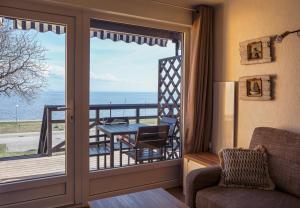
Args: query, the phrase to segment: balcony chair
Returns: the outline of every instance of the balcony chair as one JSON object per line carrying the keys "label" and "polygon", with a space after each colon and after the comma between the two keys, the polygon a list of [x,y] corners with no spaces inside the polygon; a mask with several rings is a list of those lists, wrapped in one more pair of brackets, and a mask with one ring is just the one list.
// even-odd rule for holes
{"label": "balcony chair", "polygon": [[[166,150],[171,149],[171,153],[170,153],[167,151],[166,151],[168,159],[169,158],[174,157],[175,153],[176,153],[175,151],[180,144],[176,136],[175,130],[178,122],[176,117],[168,117],[164,116],[159,120],[159,124],[161,125],[165,125],[164,124],[169,126],[168,141],[167,140]],[[176,143],[175,149],[174,146],[174,140]]]}
{"label": "balcony chair", "polygon": [[[105,156],[104,159],[104,166],[106,169],[106,156],[110,154],[110,140],[107,140],[107,136],[105,134],[103,135],[100,134],[99,130],[95,130],[97,131],[96,141],[94,142],[90,142],[89,145],[89,156],[91,157],[96,156],[97,158],[98,170],[99,168],[99,156]],[[101,125],[105,124],[105,125],[124,124],[129,124],[129,119],[126,117],[108,117],[101,119],[100,123]],[[114,149],[119,149],[119,147],[118,142]],[[104,137],[104,141],[100,141],[100,137]]]}
{"label": "balcony chair", "polygon": [[[122,154],[124,153],[128,155],[128,158],[133,158],[136,164],[138,163],[142,163],[145,161],[151,162],[154,160],[164,160],[166,157],[166,148],[168,137],[169,129],[169,125],[159,125],[155,126],[147,126],[139,127],[137,134],[135,138],[129,137],[125,137],[119,138],[120,148],[120,161],[122,164]],[[125,151],[124,152],[123,145],[128,146],[129,150]]]}

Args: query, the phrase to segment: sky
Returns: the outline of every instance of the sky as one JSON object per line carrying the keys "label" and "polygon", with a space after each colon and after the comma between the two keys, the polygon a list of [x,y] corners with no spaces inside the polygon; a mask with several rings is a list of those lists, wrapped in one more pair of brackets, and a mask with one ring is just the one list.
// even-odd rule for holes
{"label": "sky", "polygon": [[[90,90],[95,91],[133,92],[157,92],[158,66],[158,59],[169,57],[175,55],[175,45],[170,41],[168,42],[167,47],[149,46],[145,44],[141,45],[134,43],[126,43],[122,41],[114,42],[110,40],[101,40],[97,38],[90,38]],[[65,84],[64,80],[65,76],[65,34],[59,35],[52,32],[40,33],[34,32],[38,34],[36,38],[40,41],[41,45],[47,49],[46,55],[48,72],[47,75],[47,86],[43,91],[63,91]]]}

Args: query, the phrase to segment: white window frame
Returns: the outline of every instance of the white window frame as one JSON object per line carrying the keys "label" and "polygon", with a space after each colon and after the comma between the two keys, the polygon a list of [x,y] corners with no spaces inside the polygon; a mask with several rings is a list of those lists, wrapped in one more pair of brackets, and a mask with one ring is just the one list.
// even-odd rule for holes
{"label": "white window frame", "polygon": [[[88,149],[89,145],[88,141],[89,133],[89,61],[90,51],[89,47],[90,39],[89,29],[90,18],[100,19],[117,22],[182,32],[184,35],[184,53],[182,75],[181,99],[183,105],[181,111],[182,113],[181,120],[182,135],[184,135],[183,129],[184,125],[184,105],[187,93],[185,85],[186,76],[189,68],[189,53],[190,25],[174,24],[158,20],[114,13],[98,10],[98,11],[79,8],[73,8],[69,6],[56,6],[50,3],[31,3],[19,1],[4,0],[0,2],[0,15],[13,16],[12,10],[20,9],[22,11],[14,14],[15,16],[36,19],[36,12],[39,12],[39,19],[51,21],[52,16],[60,17],[55,21],[63,23],[68,19],[72,19],[73,23],[65,22],[72,25],[72,38],[74,51],[70,51],[67,56],[72,56],[73,73],[74,87],[76,94],[74,98],[74,113],[75,117],[74,124],[74,143],[72,147],[74,151],[70,154],[73,159],[73,167],[67,171],[73,170],[73,194],[67,201],[57,196],[20,203],[11,205],[10,207],[51,207],[66,204],[72,204],[76,206],[86,205],[89,200],[157,187],[173,187],[182,184],[182,159],[115,169],[101,171],[89,172],[89,153]],[[59,177],[55,177],[50,180],[45,181],[38,179],[25,184],[15,182],[12,186],[0,187],[0,193],[6,191],[29,190],[36,187],[59,184],[68,182],[63,178]],[[130,184],[120,187],[116,183],[113,189],[106,189],[102,182],[110,183],[117,179],[121,181],[132,180],[139,176],[140,183],[133,187]],[[148,180],[141,180],[152,174],[153,177]]]}

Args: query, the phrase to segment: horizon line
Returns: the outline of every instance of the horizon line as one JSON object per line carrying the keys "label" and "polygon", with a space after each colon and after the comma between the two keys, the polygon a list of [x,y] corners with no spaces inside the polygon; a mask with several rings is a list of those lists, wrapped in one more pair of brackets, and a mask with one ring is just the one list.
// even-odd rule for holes
{"label": "horizon line", "polygon": [[[124,93],[122,92],[127,93],[159,93],[156,91],[103,91],[99,90],[101,91],[89,91],[92,92],[104,92],[119,93],[121,92]],[[45,91],[41,91],[44,92],[64,92],[66,91],[54,90],[49,90]]]}

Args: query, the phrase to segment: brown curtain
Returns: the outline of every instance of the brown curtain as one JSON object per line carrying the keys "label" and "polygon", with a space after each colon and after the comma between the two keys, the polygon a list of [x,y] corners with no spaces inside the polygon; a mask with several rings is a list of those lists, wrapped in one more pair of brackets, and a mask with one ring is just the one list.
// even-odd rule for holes
{"label": "brown curtain", "polygon": [[213,51],[213,9],[206,6],[200,6],[195,13],[191,33],[191,58],[190,69],[188,73],[188,92],[187,102],[185,106],[185,137],[184,146],[185,153],[189,153],[204,152],[209,150],[209,144],[211,136],[212,120],[212,89]]}

